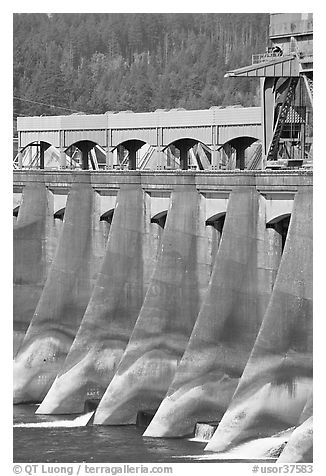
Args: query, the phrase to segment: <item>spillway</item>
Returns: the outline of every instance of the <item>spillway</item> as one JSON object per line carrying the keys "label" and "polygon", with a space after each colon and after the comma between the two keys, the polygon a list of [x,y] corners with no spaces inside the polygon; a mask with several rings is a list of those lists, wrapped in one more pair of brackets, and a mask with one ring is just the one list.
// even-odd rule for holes
{"label": "spillway", "polygon": [[120,188],[118,195],[104,259],[88,305],[76,336],[63,365],[54,383],[36,413],[82,413],[87,399],[100,400],[114,375],[129,339],[142,304],[148,284],[148,269],[152,270],[154,258],[151,252],[150,216],[148,201],[141,187],[132,185]]}
{"label": "spillway", "polygon": [[[192,434],[197,421],[220,421],[229,404],[250,353],[257,334],[272,290],[273,268],[268,267],[266,256],[270,238],[265,226],[265,218],[260,197],[253,186],[232,191],[230,195],[221,242],[215,258],[215,263],[207,294],[203,302],[185,352],[166,396],[144,436],[172,437]],[[275,233],[274,254],[274,265],[276,269],[280,256],[280,239]]]}
{"label": "spillway", "polygon": [[[267,437],[298,424],[299,418],[311,391],[312,377],[312,192],[302,189],[296,195],[287,239],[272,294],[259,332],[249,359],[233,398],[216,431],[205,449],[212,451],[224,451],[230,449],[244,441],[252,440],[258,437]],[[251,453],[251,458],[256,456]]]}
{"label": "spillway", "polygon": [[43,289],[56,247],[53,225],[53,203],[52,194],[48,190],[43,182],[29,185],[24,188],[18,214],[17,220],[14,224],[13,239],[13,268],[14,272],[13,279],[14,283],[13,292],[14,343],[14,357],[17,352],[32,318]]}
{"label": "spillway", "polygon": [[90,297],[94,279],[98,270],[99,259],[95,252],[95,236],[97,229],[93,225],[95,207],[93,190],[89,183],[76,183],[71,188],[68,198],[63,228],[53,262],[51,266],[41,295],[29,326],[14,361],[14,402],[41,402],[49,389],[62,365],[76,334]]}
{"label": "spillway", "polygon": [[[25,182],[22,173],[17,181],[22,197],[14,232],[14,286],[17,303],[14,325],[17,349],[14,362],[14,403],[39,402],[38,414],[81,414],[93,411],[95,425],[123,425],[140,423],[145,426],[144,437],[192,437],[197,422],[217,428],[207,445],[207,458],[223,459],[227,454],[237,458],[272,457],[284,461],[310,461],[312,457],[312,414],[309,402],[312,380],[312,203],[311,173],[198,174],[189,172],[169,175],[146,173],[100,175],[82,172],[73,177],[65,173],[48,173],[41,177],[35,173]],[[55,223],[58,194],[68,194],[62,222]],[[290,222],[287,234],[281,224]]]}
{"label": "spillway", "polygon": [[204,216],[200,219],[203,209],[200,198],[194,186],[185,186],[172,192],[171,202],[162,239],[162,243],[155,270],[129,342],[116,372],[103,397],[95,414],[94,424],[125,424],[136,423],[137,413],[143,410],[155,411],[165,395],[184,350],[199,310],[200,303],[208,283],[210,265],[206,251],[207,241]]}

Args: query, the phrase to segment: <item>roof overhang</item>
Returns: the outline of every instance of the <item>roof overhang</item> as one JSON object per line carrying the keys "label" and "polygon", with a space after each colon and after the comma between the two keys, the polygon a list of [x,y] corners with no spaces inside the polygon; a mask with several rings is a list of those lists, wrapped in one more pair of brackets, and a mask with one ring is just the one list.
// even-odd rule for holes
{"label": "roof overhang", "polygon": [[295,77],[300,75],[300,64],[296,56],[297,55],[287,55],[272,60],[266,61],[241,68],[233,70],[227,72],[224,77]]}

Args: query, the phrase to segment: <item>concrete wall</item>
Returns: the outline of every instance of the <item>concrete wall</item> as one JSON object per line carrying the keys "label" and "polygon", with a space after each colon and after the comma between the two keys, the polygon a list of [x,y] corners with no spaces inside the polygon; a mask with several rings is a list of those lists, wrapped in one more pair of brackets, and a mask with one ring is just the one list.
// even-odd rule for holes
{"label": "concrete wall", "polygon": [[[304,411],[311,391],[312,375],[312,177],[310,172],[168,173],[24,172],[14,173],[14,192],[23,196],[15,228],[14,272],[17,301],[16,327],[24,337],[14,362],[14,402],[42,402],[38,413],[81,413],[87,400],[100,401],[94,420],[96,424],[135,424],[138,412],[156,413],[144,436],[179,436],[191,434],[197,421],[220,423],[206,449],[219,453],[243,447],[242,455],[258,437],[265,442],[282,432],[282,446],[289,440],[287,459],[307,461],[311,458],[311,415]],[[66,201],[55,196],[69,193],[59,235],[52,225],[54,208]],[[291,214],[288,233],[282,255],[282,236],[270,225]],[[112,224],[99,221],[102,215],[114,209]],[[263,457],[254,444],[247,457]],[[30,303],[24,302],[27,288],[33,290]],[[225,215],[224,226],[212,226]],[[161,214],[167,213],[165,225]]]}
{"label": "concrete wall", "polygon": [[[221,242],[216,256],[212,275],[207,292],[187,347],[167,395],[146,431],[144,436],[182,436],[192,434],[197,421],[220,421],[229,404],[250,353],[261,323],[272,289],[273,276],[271,267],[266,266],[266,250],[260,249],[261,245],[265,248],[266,234],[264,210],[259,202],[263,200],[252,186],[244,189],[236,189],[231,192]],[[274,255],[280,256],[281,243],[279,239],[272,248]],[[278,258],[273,261],[277,270]]]}
{"label": "concrete wall", "polygon": [[[271,298],[252,352],[234,396],[221,422],[206,449],[212,451],[225,451],[244,442],[276,434],[298,424],[301,413],[311,392],[312,378],[312,192],[305,190],[301,190],[295,195],[294,206],[285,247]],[[260,453],[256,455],[251,453],[251,457],[261,457]]]}
{"label": "concrete wall", "polygon": [[277,460],[278,463],[313,463],[313,398],[312,391],[301,414],[298,426],[295,429],[291,435],[287,444]]}
{"label": "concrete wall", "polygon": [[[24,188],[19,207],[18,217],[14,224],[13,239],[13,279],[14,283],[13,292],[14,343],[14,355],[16,354],[25,333],[31,320],[44,286],[55,251],[58,237],[55,231],[55,225],[53,215],[53,195],[46,187],[44,183],[40,182],[36,184],[29,184]],[[16,201],[13,206],[18,206]]]}
{"label": "concrete wall", "polygon": [[94,189],[100,193],[119,189],[121,184],[132,183],[140,183],[144,190],[156,192],[171,190],[177,185],[190,184],[195,184],[198,191],[202,193],[222,191],[228,191],[237,186],[255,186],[260,193],[275,192],[296,192],[299,188],[312,186],[312,172],[303,170],[291,171],[221,171],[217,172],[205,171],[154,171],[74,171],[49,171],[45,170],[39,171],[23,171],[15,170],[13,174],[15,191],[19,192],[29,183],[43,183],[52,190],[69,189],[77,179],[80,183],[90,183]]}
{"label": "concrete wall", "polygon": [[196,318],[208,283],[210,264],[207,251],[207,238],[205,232],[205,218],[204,200],[198,193],[194,186],[183,186],[175,189],[172,193],[171,202],[163,235],[161,249],[153,276],[130,340],[114,377],[104,395],[96,412],[94,422],[98,424],[121,424],[136,423],[137,413],[142,410],[155,411],[166,393],[186,346]]}
{"label": "concrete wall", "polygon": [[77,334],[62,368],[49,392],[38,409],[38,413],[82,413],[87,399],[99,400],[103,395],[117,368],[132,331],[146,292],[155,257],[151,256],[151,246],[149,201],[140,186],[121,186],[119,192],[104,259],[91,297]]}
{"label": "concrete wall", "polygon": [[54,260],[48,274],[44,288],[25,336],[14,361],[14,400],[18,403],[22,401],[41,401],[51,385],[62,365],[77,331],[90,297],[92,288],[104,250],[100,251],[97,245],[99,241],[96,235],[100,234],[98,208],[95,195],[90,184],[76,182],[72,187],[69,193],[62,231]]}

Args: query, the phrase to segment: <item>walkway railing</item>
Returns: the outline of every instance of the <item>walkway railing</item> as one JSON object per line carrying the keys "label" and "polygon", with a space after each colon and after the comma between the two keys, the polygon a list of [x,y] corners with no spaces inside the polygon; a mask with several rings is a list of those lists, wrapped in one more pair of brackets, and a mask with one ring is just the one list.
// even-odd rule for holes
{"label": "walkway railing", "polygon": [[270,53],[264,52],[266,53],[252,55],[252,65],[257,64],[273,60],[274,59],[282,57],[282,54],[278,53]]}
{"label": "walkway railing", "polygon": [[262,155],[262,145],[261,143],[257,145],[257,147],[249,161],[247,167],[248,170],[253,170],[258,169],[259,165],[261,169]]}

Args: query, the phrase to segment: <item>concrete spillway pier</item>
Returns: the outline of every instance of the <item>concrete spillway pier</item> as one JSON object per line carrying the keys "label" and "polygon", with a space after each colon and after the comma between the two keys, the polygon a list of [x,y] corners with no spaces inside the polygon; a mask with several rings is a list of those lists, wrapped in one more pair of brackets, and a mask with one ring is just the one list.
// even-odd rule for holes
{"label": "concrete spillway pier", "polygon": [[37,413],[82,413],[87,399],[100,400],[114,375],[129,339],[142,304],[147,289],[148,271],[152,271],[154,258],[151,254],[152,250],[150,229],[151,225],[148,199],[139,185],[125,185],[119,190],[105,256],[94,289],[78,332],[63,366],[49,392],[38,409]]}
{"label": "concrete spillway pier", "polygon": [[64,223],[55,257],[49,271],[45,285],[32,319],[14,361],[14,399],[16,403],[29,401],[41,402],[59,371],[70,348],[72,342],[76,334],[89,300],[100,257],[96,256],[93,238],[97,231],[97,227],[93,225],[95,210],[95,202],[92,188],[89,183],[80,183],[76,182],[72,187],[68,197]]}
{"label": "concrete spillway pier", "polygon": [[115,375],[101,401],[94,418],[95,424],[128,424],[136,422],[137,413],[142,410],[156,410],[164,396],[173,377],[179,361],[183,353],[199,310],[203,295],[208,283],[210,265],[207,254],[207,238],[205,232],[205,218],[201,199],[193,185],[176,188],[172,193],[171,202],[162,239],[161,251],[141,310],[128,345]]}
{"label": "concrete spillway pier", "polygon": [[[205,449],[211,451],[226,451],[246,441],[272,436],[297,424],[311,390],[312,380],[312,192],[303,189],[296,194],[293,211],[285,247],[271,298],[252,352],[234,396],[218,428]],[[260,454],[252,454],[252,447],[250,457],[260,457]]]}
{"label": "concrete spillway pier", "polygon": [[313,463],[313,403],[312,392],[302,412],[297,426],[290,437],[285,447],[277,461],[279,463]]}
{"label": "concrete spillway pier", "polygon": [[[38,414],[79,413],[98,404],[94,424],[135,424],[137,420],[150,424],[143,435],[158,437],[191,435],[197,422],[218,426],[206,449],[222,454],[259,439],[266,445],[271,439],[278,444],[273,457],[309,459],[310,414],[303,420],[302,413],[311,389],[312,241],[312,178],[310,172],[237,172],[231,173],[161,172],[14,172],[15,189],[23,196],[15,226],[14,271],[17,305],[15,328],[23,338],[14,361],[14,399],[15,403],[40,402]],[[55,217],[65,194],[67,198],[63,221],[56,228]],[[250,457],[261,455],[250,447]],[[287,236],[284,230],[290,218]]]}
{"label": "concrete spillway pier", "polygon": [[272,289],[273,275],[277,268],[281,250],[279,237],[274,245],[274,269],[267,266],[266,256],[268,256],[266,245],[270,241],[265,225],[265,216],[259,195],[253,186],[234,190],[230,195],[221,242],[215,260],[214,268],[207,292],[187,347],[168,392],[144,436],[167,437],[191,435],[197,421],[220,421],[230,402],[250,353],[261,323]]}
{"label": "concrete spillway pier", "polygon": [[17,220],[14,224],[13,241],[13,268],[14,272],[13,303],[14,331],[14,354],[15,356],[31,320],[43,289],[56,247],[56,241],[53,226],[53,196],[43,182],[29,185],[24,188],[18,214]]}

